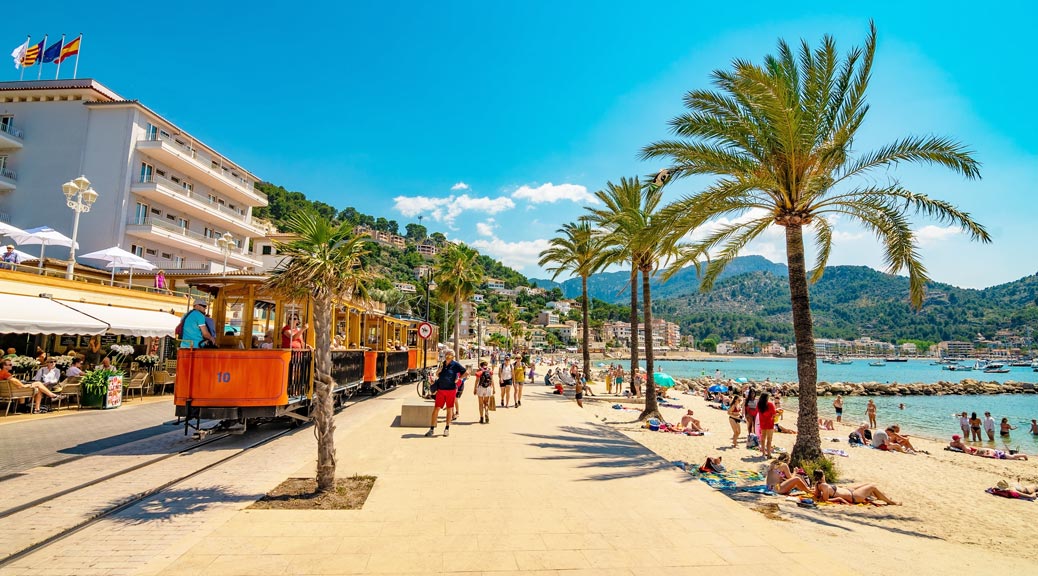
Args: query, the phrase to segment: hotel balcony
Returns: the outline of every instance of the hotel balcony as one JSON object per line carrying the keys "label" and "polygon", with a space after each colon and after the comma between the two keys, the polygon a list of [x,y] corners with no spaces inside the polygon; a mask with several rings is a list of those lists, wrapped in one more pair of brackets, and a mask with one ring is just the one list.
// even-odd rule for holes
{"label": "hotel balcony", "polygon": [[246,215],[240,211],[211,200],[209,196],[188,190],[183,185],[168,179],[154,175],[140,180],[131,186],[131,191],[142,197],[182,211],[192,216],[215,224],[219,223],[229,228],[231,232],[250,237],[259,237],[264,235],[264,231],[250,222]]}
{"label": "hotel balcony", "polygon": [[0,149],[21,149],[23,146],[23,135],[21,131],[14,126],[12,122],[0,122]]}
{"label": "hotel balcony", "polygon": [[158,133],[137,141],[136,148],[144,154],[179,170],[238,201],[251,206],[267,206],[267,198],[255,190],[252,182],[233,173],[232,169],[225,166],[205,153],[177,140],[173,137]]}
{"label": "hotel balcony", "polygon": [[12,170],[5,168],[0,168],[0,191],[12,191],[16,189],[17,181],[17,174]]}
{"label": "hotel balcony", "polygon": [[[223,262],[224,254],[217,242],[217,238],[211,238],[190,230],[185,229],[162,218],[146,218],[140,219],[133,216],[128,222],[126,231],[128,235],[178,248],[216,262]],[[261,267],[262,262],[250,253],[243,253],[239,250],[232,250],[228,258],[228,264],[240,267],[247,266],[257,268]]]}

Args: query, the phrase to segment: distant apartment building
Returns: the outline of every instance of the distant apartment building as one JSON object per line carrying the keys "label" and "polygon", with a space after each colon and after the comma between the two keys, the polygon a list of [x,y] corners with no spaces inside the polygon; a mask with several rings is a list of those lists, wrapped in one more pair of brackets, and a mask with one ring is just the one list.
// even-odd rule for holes
{"label": "distant apartment building", "polygon": [[557,312],[550,310],[545,310],[540,312],[534,322],[534,323],[542,326],[546,326],[552,324],[560,324],[560,317]]}
{"label": "distant apartment building", "polygon": [[531,295],[537,296],[546,294],[546,290],[539,287],[534,287],[522,286],[518,288],[519,292]]}
{"label": "distant apartment building", "polygon": [[417,293],[416,285],[410,283],[394,282],[392,286],[401,292],[406,293]]}
{"label": "distant apartment building", "polygon": [[419,265],[414,269],[413,273],[416,279],[423,280],[430,277],[432,270],[431,266],[425,265]]}
{"label": "distant apartment building", "polygon": [[947,357],[967,357],[973,355],[973,344],[969,342],[959,341],[945,341],[938,343],[937,347],[942,356]]}
{"label": "distant apartment building", "polygon": [[[74,213],[65,206],[61,184],[84,174],[100,196],[89,212],[81,215],[78,232],[79,254],[119,245],[165,269],[214,271],[222,269],[225,254],[218,241],[227,232],[234,241],[227,256],[228,269],[259,268],[262,262],[251,246],[253,239],[265,236],[261,224],[253,220],[253,209],[268,204],[265,195],[255,189],[256,176],[136,100],[127,100],[93,79],[0,82],[0,213],[10,224],[23,228],[47,225],[71,237]],[[47,255],[58,256],[62,249],[50,249]]]}
{"label": "distant apartment building", "polygon": [[485,286],[490,290],[506,289],[505,282],[499,279],[488,277],[485,280]]}
{"label": "distant apartment building", "polygon": [[433,259],[437,256],[439,249],[433,244],[424,243],[416,245],[416,250],[419,254],[427,259]]}
{"label": "distant apartment building", "polygon": [[357,235],[365,235],[370,237],[376,242],[396,247],[402,250],[406,245],[406,238],[402,236],[388,232],[376,230],[368,226],[360,225],[355,228]]}

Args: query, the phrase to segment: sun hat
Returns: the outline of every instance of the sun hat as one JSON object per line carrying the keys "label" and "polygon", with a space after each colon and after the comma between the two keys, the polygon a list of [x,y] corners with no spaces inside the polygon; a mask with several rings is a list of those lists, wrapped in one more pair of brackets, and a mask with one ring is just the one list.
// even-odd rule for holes
{"label": "sun hat", "polygon": [[206,300],[202,298],[196,298],[194,302],[194,306],[199,306],[208,307],[208,304]]}
{"label": "sun hat", "polygon": [[961,436],[956,434],[954,435],[952,435],[952,440],[955,441],[960,440],[961,438]]}
{"label": "sun hat", "polygon": [[1008,482],[1003,479],[1004,480],[999,480],[997,484],[996,485],[997,488],[1001,490],[1008,490],[1009,488]]}

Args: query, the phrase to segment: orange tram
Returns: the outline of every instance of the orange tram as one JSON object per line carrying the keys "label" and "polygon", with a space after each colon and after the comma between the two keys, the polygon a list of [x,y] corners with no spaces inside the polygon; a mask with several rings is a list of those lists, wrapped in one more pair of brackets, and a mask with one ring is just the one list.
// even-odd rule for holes
{"label": "orange tram", "polygon": [[[221,426],[243,428],[248,422],[285,417],[307,422],[314,399],[314,328],[312,302],[291,300],[271,293],[263,286],[267,278],[261,275],[225,274],[187,279],[189,285],[212,296],[209,312],[215,322],[218,348],[178,348],[174,398],[176,416],[186,420],[185,433],[192,419],[197,429],[202,419],[222,419]],[[333,396],[338,408],[346,398],[359,393],[378,394],[401,383],[418,381],[437,363],[438,330],[434,325],[428,338],[419,338],[420,319],[387,316],[379,303],[336,302],[334,320],[331,324]],[[282,339],[282,329],[295,316],[306,326],[303,349],[292,349]]]}

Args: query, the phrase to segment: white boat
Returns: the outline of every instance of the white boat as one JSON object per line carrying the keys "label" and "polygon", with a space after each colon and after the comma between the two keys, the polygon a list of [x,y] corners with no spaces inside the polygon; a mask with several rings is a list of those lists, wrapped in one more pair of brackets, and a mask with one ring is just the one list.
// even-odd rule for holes
{"label": "white boat", "polygon": [[1005,363],[999,362],[990,362],[983,367],[983,373],[1009,373],[1011,369],[1007,367]]}
{"label": "white boat", "polygon": [[873,366],[878,367],[886,366],[886,362],[883,360],[878,360],[870,362],[869,361],[869,366]]}
{"label": "white boat", "polygon": [[945,364],[942,368],[943,370],[954,371],[971,371],[975,368],[972,366],[968,366],[957,364]]}

